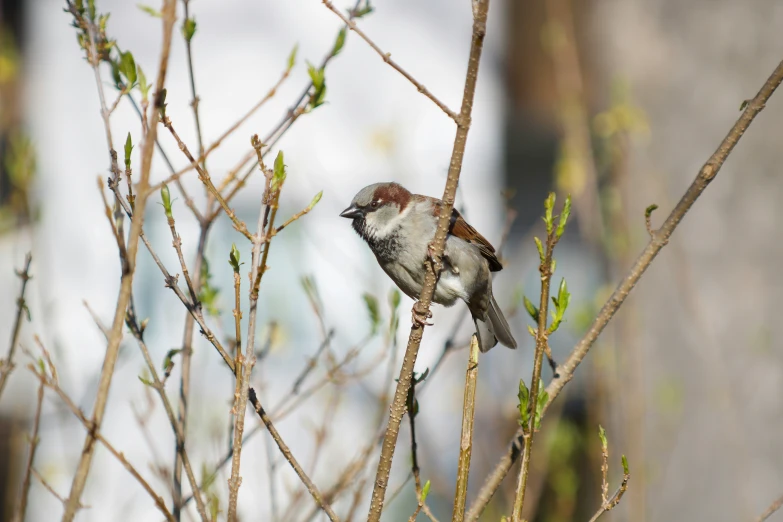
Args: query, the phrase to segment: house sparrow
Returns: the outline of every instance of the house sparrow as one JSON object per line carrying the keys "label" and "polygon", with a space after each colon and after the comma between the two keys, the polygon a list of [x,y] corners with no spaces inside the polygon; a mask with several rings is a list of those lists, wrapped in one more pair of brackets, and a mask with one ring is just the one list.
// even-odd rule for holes
{"label": "house sparrow", "polygon": [[[353,228],[367,243],[375,255],[381,267],[404,293],[414,299],[419,299],[426,273],[425,262],[429,255],[429,244],[434,237],[441,208],[441,201],[435,198],[413,194],[397,183],[378,183],[363,188],[353,199],[350,206],[339,215],[353,220]],[[435,303],[451,307],[459,297],[467,304],[474,320],[481,351],[486,352],[499,342],[507,347],[516,348],[517,344],[510,331],[509,326],[492,294],[491,272],[501,271],[502,267],[491,244],[464,220],[457,210],[453,208],[443,259],[443,269],[439,277],[433,298]]]}

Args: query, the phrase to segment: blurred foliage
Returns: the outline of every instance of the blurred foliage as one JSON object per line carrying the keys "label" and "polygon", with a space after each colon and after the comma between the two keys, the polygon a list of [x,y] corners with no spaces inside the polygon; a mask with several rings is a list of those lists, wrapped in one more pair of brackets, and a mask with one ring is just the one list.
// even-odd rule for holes
{"label": "blurred foliage", "polygon": [[0,105],[0,234],[11,231],[37,218],[39,214],[31,207],[30,197],[36,170],[36,153],[34,145],[21,127],[21,117],[19,112],[18,95],[21,80],[20,57],[11,32],[4,28],[0,28],[0,97],[3,101]]}

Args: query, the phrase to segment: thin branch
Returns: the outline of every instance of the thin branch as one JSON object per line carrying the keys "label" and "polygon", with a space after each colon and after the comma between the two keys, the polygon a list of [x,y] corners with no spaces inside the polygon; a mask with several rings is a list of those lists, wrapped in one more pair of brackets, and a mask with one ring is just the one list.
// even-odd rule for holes
{"label": "thin branch", "polygon": [[[544,410],[554,401],[568,382],[573,378],[574,372],[600,334],[624,302],[639,280],[660,251],[664,247],[684,216],[718,173],[729,155],[750,125],[783,80],[783,61],[775,69],[754,98],[748,102],[739,118],[716,150],[700,170],[695,179],[661,227],[657,230],[624,279],[620,282],[612,295],[604,305],[583,338],[577,344],[563,365],[558,366],[558,375],[546,386],[549,398]],[[518,459],[522,432],[518,430],[505,453],[488,477],[469,512],[468,520],[476,521],[487,505],[503,479],[513,464]]]}
{"label": "thin branch", "polygon": [[[340,18],[348,27],[362,38],[372,49],[376,51],[383,60],[415,86],[417,90],[428,98],[434,103],[447,115],[453,120],[459,124],[459,119],[462,115],[458,115],[450,109],[430,92],[426,87],[419,82],[392,59],[390,53],[385,53],[359,28],[354,20],[346,16],[337,9],[330,0],[323,0],[323,4]],[[482,30],[484,32],[485,26]]]}
{"label": "thin branch", "polygon": [[182,251],[182,245],[181,236],[177,233],[173,213],[167,213],[167,220],[173,239],[172,244],[177,254],[185,281],[190,294],[192,304],[196,309],[201,307],[198,296],[198,293],[192,280]]}
{"label": "thin branch", "polygon": [[339,522],[339,519],[312,481],[304,471],[289,449],[272,423],[257,397],[255,391],[251,388],[249,392],[249,399],[264,424],[283,455],[292,467],[315,501],[326,514],[331,522]]}
{"label": "thin branch", "polygon": [[[458,124],[436,232],[431,244],[432,254],[419,300],[414,306],[414,313],[421,317],[428,315],[436,284],[437,276],[442,265],[441,259],[443,254],[469,130],[479,64],[486,28],[489,0],[479,0],[475,6],[471,45],[460,116],[456,120]],[[388,425],[384,437],[374,485],[368,518],[368,522],[379,522],[381,515],[400,426],[406,405],[406,399],[413,375],[414,366],[423,334],[424,326],[416,320],[412,326],[390,412]]]}
{"label": "thin branch", "polygon": [[[164,501],[126,458],[123,453],[114,448],[101,434],[93,421],[89,419],[64,391],[60,387],[52,366],[49,362],[50,370],[54,375],[48,376],[38,372],[32,365],[28,365],[28,369],[38,378],[43,385],[53,390],[78,419],[94,439],[102,444],[126,469],[152,498],[156,506],[169,522],[174,522],[174,518],[167,509]],[[68,498],[64,502],[67,508],[70,504]],[[85,507],[79,503],[78,508]],[[48,361],[48,353],[46,356]]]}
{"label": "thin branch", "polygon": [[31,278],[29,271],[32,259],[31,253],[26,254],[24,267],[21,271],[17,271],[17,275],[23,281],[17,302],[17,311],[12,332],[8,354],[5,359],[0,360],[0,396],[1,396],[8,378],[14,367],[13,359],[21,330],[23,316],[27,314],[29,321],[29,310],[25,298],[25,293],[28,282]]}
{"label": "thin branch", "polygon": [[30,445],[26,467],[21,493],[14,520],[20,522],[24,521],[28,501],[29,491],[31,484],[31,477],[35,455],[39,442],[39,434],[40,422],[44,393],[44,384],[40,383],[38,388],[37,399],[32,431],[30,438]]}
{"label": "thin branch", "polygon": [[603,503],[596,513],[592,517],[589,522],[595,522],[600,516],[614,508],[621,500],[624,494],[627,490],[628,484],[630,477],[629,473],[624,473],[623,480],[621,484],[609,500]]}
{"label": "thin branch", "polygon": [[[262,141],[264,147],[263,156],[265,156],[271,149],[282,137],[297,119],[306,112],[307,105],[311,102],[312,95],[310,92],[314,85],[311,80],[300,95],[295,103],[291,105],[277,125],[272,129]],[[258,164],[256,161],[242,177],[231,191],[226,197],[226,201],[230,201],[241,187],[243,187],[249,177],[254,171]],[[336,55],[333,47],[321,62],[320,70],[324,70],[328,64]],[[236,176],[241,168],[241,166],[229,174],[221,185],[221,192]],[[356,12],[362,0],[357,0],[348,20],[353,20]],[[245,157],[241,163],[243,165],[252,158],[252,152]]]}
{"label": "thin branch", "polygon": [[[252,107],[221,135],[210,144],[198,159],[198,163],[203,163],[209,156],[217,148],[269,100],[274,96],[283,83],[290,75],[290,69],[287,68],[283,73],[277,83],[267,92],[263,98]],[[240,163],[240,166],[230,171],[226,178],[218,185],[218,190],[222,192],[226,185],[235,178],[237,173],[255,155],[255,151],[249,151]],[[182,176],[195,168],[192,164],[178,171],[172,170],[171,175],[163,181],[151,187],[152,191],[160,189],[164,185],[179,180]],[[271,138],[276,131],[273,131],[270,135]],[[269,151],[268,146],[265,153]],[[298,107],[301,101],[296,104]]]}
{"label": "thin branch", "polygon": [[127,323],[139,346],[152,378],[151,386],[158,393],[169,421],[174,432],[176,440],[176,449],[180,456],[195,498],[198,512],[204,522],[208,522],[209,518],[206,512],[206,508],[200,493],[198,482],[193,472],[185,447],[185,435],[182,430],[165,391],[163,384],[158,375],[155,364],[143,339],[143,334],[134,315],[130,311]]}
{"label": "thin branch", "polygon": [[[150,118],[148,134],[142,148],[141,159],[141,171],[135,212],[128,238],[128,270],[123,274],[109,340],[102,369],[91,421],[91,427],[86,437],[63,516],[63,522],[72,522],[80,503],[80,498],[86,484],[94,451],[96,438],[95,434],[100,430],[108,400],[108,396],[122,336],[125,314],[130,298],[139,239],[142,229],[144,211],[146,206],[152,158],[157,130],[159,111],[155,109]],[[162,11],[163,39],[155,90],[156,106],[160,105],[161,95],[165,82],[175,15],[175,0],[164,0]],[[93,62],[107,134],[110,152],[113,152],[107,111],[103,95],[103,88],[98,70],[99,64],[96,58]],[[90,46],[95,50],[94,34],[96,29],[93,23],[87,23],[90,37]],[[68,6],[75,17],[83,19],[73,5],[69,2]]]}
{"label": "thin branch", "polygon": [[783,495],[782,495],[774,501],[772,503],[756,520],[755,522],[763,522],[768,519],[768,518],[782,507],[783,507]]}
{"label": "thin branch", "polygon": [[[205,162],[206,160],[204,151],[203,138],[199,113],[199,105],[200,99],[196,92],[195,77],[194,75],[191,38],[183,34],[186,46],[186,51],[191,92],[192,98],[191,105],[194,115],[199,152],[201,159],[202,165],[206,169]],[[184,10],[184,19],[183,24],[187,24],[190,20],[189,11],[189,4],[190,0],[183,0]]]}
{"label": "thin branch", "polygon": [[462,522],[464,518],[469,474],[472,449],[475,408],[475,397],[477,384],[479,347],[477,337],[474,333],[471,340],[465,385],[460,446],[455,497],[452,518],[452,522]]}
{"label": "thin branch", "polygon": [[[200,325],[204,323],[202,307],[193,305],[192,312],[186,315],[182,345],[178,413],[177,421],[179,425],[178,429],[187,437],[188,400],[190,385],[192,350],[194,333],[194,325],[198,315],[201,319]],[[203,263],[207,237],[212,221],[202,221],[194,266],[194,274],[192,282],[196,296],[198,296],[201,288],[201,271]],[[182,464],[179,451],[175,451],[174,476],[174,506],[173,510],[175,517],[180,517],[180,510],[183,505],[181,492],[182,476]],[[210,213],[214,200],[208,195],[207,208],[207,213]],[[194,305],[198,302],[194,301]]]}
{"label": "thin branch", "polygon": [[[40,482],[42,486],[54,496],[62,503],[65,504],[66,500],[62,496],[56,492],[53,488],[40,474],[35,468],[31,468],[31,472],[34,477]],[[84,508],[88,506],[82,506],[79,508]]]}
{"label": "thin branch", "polygon": [[[523,457],[518,480],[515,499],[512,512],[512,522],[521,522],[533,445],[534,435],[536,431],[536,415],[538,404],[543,357],[547,347],[549,331],[547,326],[551,279],[553,272],[553,257],[554,249],[560,237],[558,233],[559,225],[557,228],[551,221],[547,223],[547,234],[545,252],[541,258],[539,268],[541,287],[537,326],[535,333],[536,347],[535,346],[534,365],[531,380],[529,402],[531,412],[527,426],[522,426],[525,431]],[[550,195],[549,201],[554,205],[554,195]],[[548,207],[548,214],[551,220],[551,207]]]}
{"label": "thin branch", "polygon": [[214,185],[209,174],[202,166],[198,164],[186,145],[181,139],[175,130],[169,117],[165,116],[161,121],[177,142],[180,149],[198,172],[199,178],[205,186],[210,194],[219,202],[224,211],[231,220],[236,230],[241,233],[252,242],[255,242],[255,238],[249,232],[245,223],[237,218],[235,212],[228,205],[226,201]]}

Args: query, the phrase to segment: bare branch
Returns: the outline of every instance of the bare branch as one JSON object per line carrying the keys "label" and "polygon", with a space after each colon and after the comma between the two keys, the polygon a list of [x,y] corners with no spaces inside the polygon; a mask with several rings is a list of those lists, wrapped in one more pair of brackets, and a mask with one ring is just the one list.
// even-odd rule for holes
{"label": "bare branch", "polygon": [[40,383],[38,389],[36,406],[33,424],[32,432],[30,436],[30,445],[26,467],[18,506],[14,516],[15,521],[20,522],[24,522],[27,505],[35,455],[39,442],[39,434],[40,422],[44,393],[44,384]]}
{"label": "bare branch", "polygon": [[214,185],[209,174],[196,160],[190,152],[187,146],[181,139],[173,127],[170,118],[166,116],[161,121],[175,139],[180,149],[198,172],[199,178],[205,186],[210,194],[219,202],[224,211],[231,220],[236,230],[241,233],[252,242],[257,241],[249,231],[245,223],[237,218],[235,212],[228,205],[226,201]]}
{"label": "bare branch", "polygon": [[257,397],[255,391],[251,388],[249,392],[249,399],[264,424],[283,455],[292,467],[311,495],[316,502],[326,514],[331,522],[339,522],[339,519],[310,478],[309,478],[291,452],[272,423]]}
{"label": "bare branch", "polygon": [[[80,498],[85,486],[95,448],[96,434],[100,429],[108,400],[108,394],[119,351],[125,314],[130,298],[139,238],[142,231],[143,218],[147,200],[150,172],[158,121],[159,111],[155,110],[150,117],[149,128],[141,153],[142,162],[136,207],[128,239],[128,271],[123,273],[120,289],[101,375],[91,421],[91,428],[86,436],[79,463],[73,481],[63,517],[63,522],[71,522],[80,504]],[[156,105],[158,105],[165,82],[175,15],[175,0],[164,0],[162,12],[163,16],[163,39],[155,90]],[[103,88],[98,70],[97,58],[93,64],[96,74],[96,81],[99,92],[110,152],[113,152],[108,115],[102,92]],[[91,47],[95,50],[94,34],[95,26],[91,22],[87,24],[91,42]],[[77,18],[82,17],[70,2],[68,6]]]}
{"label": "bare branch", "polygon": [[471,340],[464,393],[462,425],[455,498],[452,518],[452,522],[462,522],[464,518],[472,448],[472,443],[475,408],[475,397],[477,384],[479,347],[477,336],[474,334]]}
{"label": "bare branch", "polygon": [[[460,116],[456,120],[458,124],[436,233],[432,241],[432,258],[428,263],[428,268],[419,301],[414,305],[414,311],[425,318],[428,314],[434,292],[437,276],[442,265],[442,257],[461,169],[466,144],[478,74],[478,69],[486,28],[489,0],[479,0],[475,8],[471,45]],[[383,508],[384,499],[401,422],[404,413],[407,394],[411,384],[414,366],[423,334],[424,325],[414,321],[409,338],[391,408],[388,425],[383,440],[381,453],[376,475],[368,518],[368,522],[379,522]]]}
{"label": "bare branch", "polygon": [[323,4],[330,10],[336,14],[348,27],[362,38],[374,50],[379,54],[384,61],[397,71],[415,86],[417,90],[428,98],[434,103],[447,115],[453,120],[459,124],[459,118],[462,116],[456,114],[437,98],[423,85],[419,82],[392,59],[390,53],[385,53],[359,28],[354,20],[346,16],[337,9],[330,0],[323,0]]}
{"label": "bare branch", "polygon": [[32,259],[31,253],[26,254],[24,268],[16,273],[22,281],[22,285],[17,302],[17,311],[13,328],[7,358],[0,360],[0,396],[1,396],[8,378],[14,367],[13,359],[21,330],[23,316],[27,314],[29,320],[29,311],[25,299],[25,293],[28,282],[31,278],[29,271]]}
{"label": "bare branch", "polygon": [[[92,438],[102,444],[125,468],[154,500],[156,506],[169,522],[174,522],[174,518],[168,510],[163,500],[127,459],[106,440],[98,430],[94,422],[87,418],[60,386],[54,373],[51,377],[37,371],[33,366],[29,364],[28,369],[38,378],[43,385],[53,390],[71,411],[82,423]],[[70,499],[65,499],[64,503],[68,509]],[[50,364],[50,369],[53,373],[54,367]],[[81,503],[76,508],[84,508]],[[54,491],[50,490],[54,494],[59,497]],[[48,354],[44,354],[48,360]]]}

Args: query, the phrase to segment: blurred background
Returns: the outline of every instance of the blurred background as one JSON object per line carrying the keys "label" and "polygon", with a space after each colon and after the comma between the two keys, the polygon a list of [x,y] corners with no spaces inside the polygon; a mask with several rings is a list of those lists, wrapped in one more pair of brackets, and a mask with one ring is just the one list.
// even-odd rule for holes
{"label": "blurred background", "polygon": [[[495,276],[495,293],[521,346],[515,351],[497,348],[481,359],[469,503],[516,431],[517,381],[530,378],[533,349],[521,295],[537,300],[539,283],[533,235],[543,235],[540,217],[548,190],[575,197],[574,221],[558,248],[556,282],[565,277],[573,294],[565,325],[551,340],[555,359],[562,362],[647,241],[643,209],[656,202],[653,224],[661,222],[739,115],[741,101],[752,98],[783,56],[783,3],[772,0],[527,0],[493,0],[457,206],[476,228],[503,251],[505,270]],[[534,453],[525,517],[532,521],[587,520],[601,503],[599,423],[608,430],[612,492],[621,478],[620,454],[627,455],[633,473],[627,495],[606,520],[754,520],[783,488],[783,324],[777,316],[783,291],[780,164],[783,100],[776,94],[591,351],[545,419]],[[441,196],[454,136],[454,123],[352,33],[328,67],[326,104],[301,117],[275,147],[284,150],[289,173],[281,200],[281,215],[294,214],[322,189],[325,196],[315,210],[275,238],[261,291],[257,345],[263,352],[251,380],[270,410],[284,412],[277,428],[322,490],[335,486],[338,473],[373,441],[407,341],[409,298],[393,314],[392,284],[340,212],[363,185],[393,179],[416,193]],[[84,411],[91,411],[106,344],[85,303],[109,325],[119,289],[120,264],[95,180],[109,176],[105,137],[94,79],[60,0],[2,0],[0,18],[0,342],[10,339],[25,252],[34,255],[27,298],[32,320],[22,328],[21,346],[36,352],[35,334],[53,354],[62,386]],[[282,118],[309,81],[305,61],[318,64],[332,47],[342,22],[318,1],[191,0],[190,11],[198,24],[192,47],[204,142],[210,144],[265,94],[282,74],[293,45],[298,44],[298,63],[274,97],[208,158],[211,177],[221,179],[250,148],[249,135],[266,133]],[[460,306],[434,309],[435,327],[426,329],[416,371],[432,370],[418,394],[417,441],[422,478],[433,483],[428,503],[441,521],[452,509],[468,339],[474,327]],[[404,68],[454,110],[460,105],[472,22],[469,1],[376,0],[359,25]],[[102,432],[168,501],[175,439],[158,399],[139,379],[145,366],[133,337],[125,335]],[[229,449],[233,379],[208,342],[195,335],[187,449],[200,477],[212,471]],[[244,446],[239,509],[242,520],[323,520],[263,429]],[[37,384],[19,351],[0,405],[0,519],[11,517],[24,468]],[[147,495],[111,455],[99,446],[77,520],[148,520],[161,518]],[[140,248],[134,288],[138,316],[149,318],[146,341],[160,365],[168,351],[181,346],[186,311],[168,288],[146,250]],[[86,432],[55,395],[47,391],[35,467],[60,495],[67,495]],[[206,249],[212,295],[208,324],[223,338],[232,337],[232,272],[226,261],[233,242],[249,265],[250,249],[223,215],[213,228]],[[160,22],[130,1],[98,0],[98,11],[111,14],[107,30],[153,80],[160,47]],[[169,66],[167,111],[184,141],[197,150],[185,46],[177,31]],[[410,473],[410,430],[404,421],[395,459],[384,520],[407,520],[416,504]],[[163,210],[152,195],[144,229],[169,271],[180,272]],[[357,498],[357,519],[366,510],[378,455],[375,450],[333,505],[345,515]],[[200,228],[174,187],[174,213],[187,260],[195,255]],[[58,500],[34,481],[27,520],[57,520],[63,511]],[[139,118],[125,99],[111,118],[116,149],[129,133],[140,144]],[[255,223],[264,184],[255,175],[233,203],[240,218]],[[481,520],[495,521],[510,511],[518,472],[515,465]],[[189,164],[162,127],[159,143],[177,170]],[[222,468],[210,490],[225,511],[229,468]],[[193,171],[182,178],[197,206],[207,200]],[[298,394],[291,386],[316,353],[316,366]],[[152,182],[170,175],[162,156],[155,153]],[[177,358],[166,391],[175,400],[180,376]],[[107,67],[102,74],[110,101],[116,96]],[[366,293],[378,301],[377,321],[368,312]],[[197,519],[191,502],[183,519]],[[247,432],[259,423],[248,413]]]}

